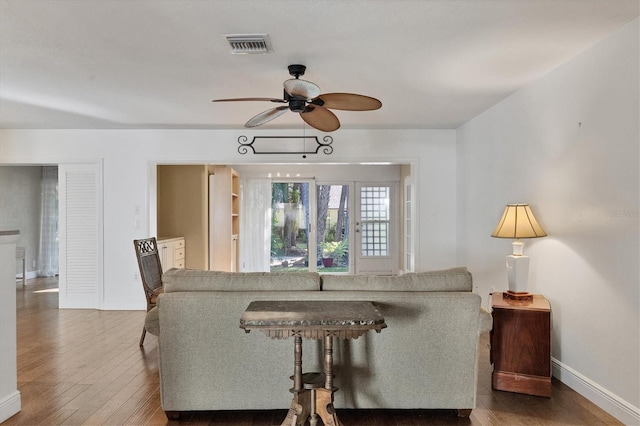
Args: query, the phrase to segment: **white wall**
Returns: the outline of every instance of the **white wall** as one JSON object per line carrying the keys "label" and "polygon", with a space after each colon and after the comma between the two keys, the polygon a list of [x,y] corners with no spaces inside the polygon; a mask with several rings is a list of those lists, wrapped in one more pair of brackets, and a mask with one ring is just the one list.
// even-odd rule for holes
{"label": "white wall", "polygon": [[315,164],[295,165],[287,164],[257,165],[230,165],[239,173],[242,178],[256,177],[261,178],[270,177],[274,179],[283,178],[283,179],[308,178],[312,178],[321,183],[337,183],[357,181],[359,180],[376,182],[389,181],[399,182],[400,178],[400,165],[377,164],[375,165],[355,165]]}
{"label": "white wall", "polygon": [[[414,163],[418,174],[420,203],[418,269],[423,270],[456,266],[455,218],[455,130],[340,130],[332,134],[334,151],[332,155],[310,155],[304,160],[298,155],[242,155],[238,153],[238,136],[255,134],[239,130],[0,130],[0,164],[50,164],[101,161],[103,165],[104,199],[104,292],[101,306],[105,309],[146,309],[141,283],[134,278],[138,271],[132,244],[132,239],[146,237],[155,233],[155,221],[149,218],[155,214],[154,164],[230,164],[274,162],[283,163],[305,163],[324,162],[337,163],[389,161],[406,164]],[[294,135],[300,132],[261,130],[258,135]],[[140,226],[135,228],[136,220]]]}
{"label": "white wall", "polygon": [[529,86],[509,97],[458,129],[458,226],[459,262],[470,267],[478,290],[485,298],[491,290],[506,290],[505,256],[511,252],[511,240],[493,239],[489,237],[507,202],[528,202],[549,236],[545,238],[525,241],[525,253],[531,256],[529,291],[544,294],[550,301],[553,313],[552,350],[554,374],[628,424],[640,424],[640,195],[639,172],[639,25],[637,20]]}

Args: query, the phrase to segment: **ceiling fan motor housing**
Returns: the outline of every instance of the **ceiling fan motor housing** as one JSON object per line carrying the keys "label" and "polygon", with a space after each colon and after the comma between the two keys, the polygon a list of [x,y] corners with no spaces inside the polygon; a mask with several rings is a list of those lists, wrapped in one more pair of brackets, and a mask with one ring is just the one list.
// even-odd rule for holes
{"label": "ceiling fan motor housing", "polygon": [[300,113],[304,111],[305,111],[306,105],[306,101],[303,99],[290,99],[289,102],[289,109],[293,112]]}
{"label": "ceiling fan motor housing", "polygon": [[306,66],[304,65],[297,64],[293,64],[288,66],[289,74],[294,77],[297,78],[304,75],[306,70]]}

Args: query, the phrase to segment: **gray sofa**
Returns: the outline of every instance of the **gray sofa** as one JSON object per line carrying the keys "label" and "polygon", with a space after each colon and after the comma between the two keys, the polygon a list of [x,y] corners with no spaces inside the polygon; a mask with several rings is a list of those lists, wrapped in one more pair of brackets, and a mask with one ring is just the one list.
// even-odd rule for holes
{"label": "gray sofa", "polygon": [[[314,273],[236,273],[175,269],[167,271],[163,276],[164,292],[158,299],[157,309],[149,312],[146,319],[147,330],[158,337],[161,404],[168,416],[175,417],[179,412],[202,410],[287,409],[290,405],[293,367],[293,340],[272,340],[259,332],[245,333],[239,326],[240,316],[252,300],[370,300],[384,316],[388,327],[380,333],[370,332],[355,340],[336,340],[334,344],[334,383],[340,389],[335,395],[335,407],[341,408],[378,409],[457,409],[460,416],[468,416],[476,404],[478,335],[491,329],[491,316],[481,306],[481,296],[472,292],[472,276],[464,267],[449,270],[390,276],[348,275],[321,275]],[[305,340],[303,344],[303,371],[322,371],[321,341]]]}

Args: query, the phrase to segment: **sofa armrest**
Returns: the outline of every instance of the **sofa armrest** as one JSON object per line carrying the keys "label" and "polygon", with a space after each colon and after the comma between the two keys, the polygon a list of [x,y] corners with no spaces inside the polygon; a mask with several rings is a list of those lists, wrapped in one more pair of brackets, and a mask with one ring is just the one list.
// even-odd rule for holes
{"label": "sofa armrest", "polygon": [[489,311],[482,307],[480,308],[479,317],[479,334],[485,333],[491,331],[492,327],[492,317]]}

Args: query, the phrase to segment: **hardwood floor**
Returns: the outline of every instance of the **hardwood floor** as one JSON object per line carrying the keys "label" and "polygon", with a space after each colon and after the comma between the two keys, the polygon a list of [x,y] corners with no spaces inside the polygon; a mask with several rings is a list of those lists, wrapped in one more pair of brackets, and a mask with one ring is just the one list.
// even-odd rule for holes
{"label": "hardwood floor", "polygon": [[[156,337],[148,334],[143,349],[138,346],[144,315],[143,311],[58,310],[57,279],[30,279],[24,289],[17,282],[18,358],[18,385],[22,399],[22,411],[6,421],[3,425],[164,425],[170,424],[248,426],[278,425],[285,418],[286,410],[201,412],[184,415],[180,422],[168,422],[160,405]],[[342,410],[338,408],[338,413],[345,426],[402,426],[463,424],[470,425],[617,425],[621,423],[560,382],[554,379],[551,399],[491,390],[488,346],[488,336],[483,336],[480,351],[479,385],[477,406],[468,419],[458,418],[452,410]]]}

